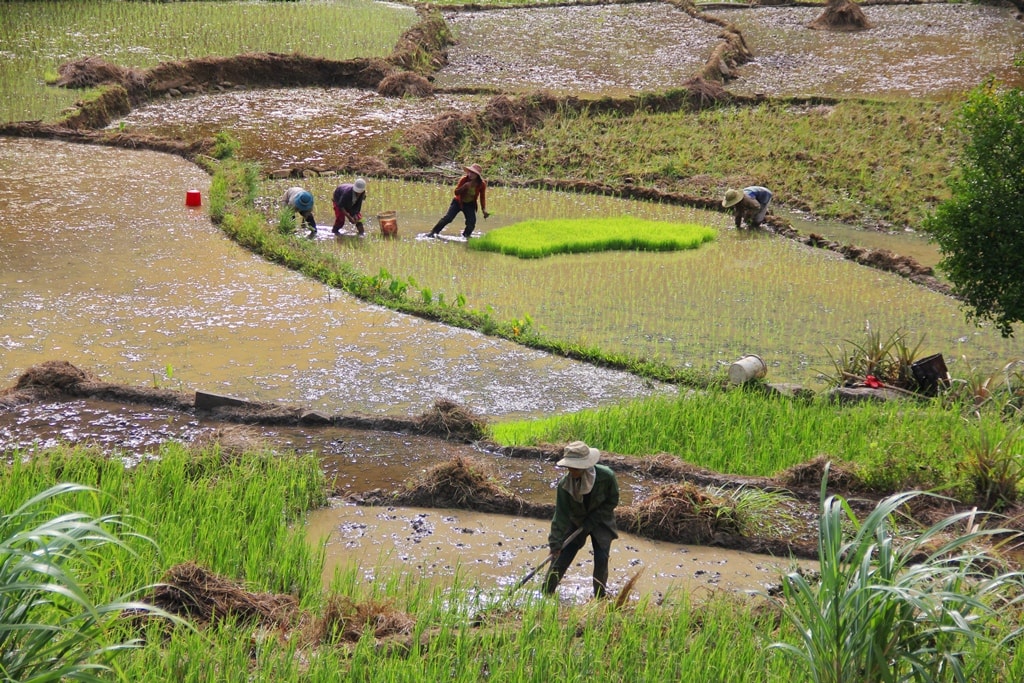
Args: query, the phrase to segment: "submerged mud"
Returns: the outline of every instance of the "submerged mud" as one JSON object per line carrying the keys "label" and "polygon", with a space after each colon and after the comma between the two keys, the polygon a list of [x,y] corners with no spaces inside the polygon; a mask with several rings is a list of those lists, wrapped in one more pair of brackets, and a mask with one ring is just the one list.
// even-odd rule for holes
{"label": "submerged mud", "polygon": [[1013,86],[1022,84],[1020,71],[1013,66],[1014,58],[1024,45],[1024,36],[1014,8],[984,4],[930,3],[897,5],[863,5],[863,10],[872,28],[853,32],[812,30],[806,26],[822,13],[822,7],[716,7],[708,13],[734,23],[743,34],[754,57],[737,70],[738,79],[729,82],[729,91],[739,94],[758,94],[774,97],[806,95],[845,96],[849,95],[915,97],[947,96],[970,89],[991,75]]}
{"label": "submerged mud", "polygon": [[190,140],[212,138],[218,131],[229,131],[241,144],[239,158],[258,162],[272,172],[284,169],[300,168],[323,172],[329,169],[359,169],[366,174],[371,158],[383,158],[392,139],[398,132],[420,123],[433,120],[447,111],[473,112],[483,107],[483,97],[440,95],[424,98],[400,98],[386,97],[367,89],[322,87],[248,90],[237,90],[216,94],[200,94],[148,103],[115,120],[107,127],[108,131]]}
{"label": "submerged mud", "polygon": [[621,95],[680,87],[699,74],[718,42],[721,28],[696,18],[669,3],[640,3],[499,10],[479,12],[449,12],[445,15],[458,42],[449,48],[449,63],[437,73],[435,83],[441,88],[489,86],[507,91],[546,90],[555,93]]}

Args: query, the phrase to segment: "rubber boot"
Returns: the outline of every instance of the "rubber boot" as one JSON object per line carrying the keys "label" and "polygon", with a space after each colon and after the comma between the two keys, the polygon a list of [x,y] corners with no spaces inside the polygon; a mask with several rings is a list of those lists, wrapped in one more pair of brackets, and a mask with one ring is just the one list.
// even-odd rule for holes
{"label": "rubber boot", "polygon": [[606,568],[602,571],[595,571],[593,578],[593,583],[594,597],[599,599],[606,597],[606,589],[608,577],[608,572]]}

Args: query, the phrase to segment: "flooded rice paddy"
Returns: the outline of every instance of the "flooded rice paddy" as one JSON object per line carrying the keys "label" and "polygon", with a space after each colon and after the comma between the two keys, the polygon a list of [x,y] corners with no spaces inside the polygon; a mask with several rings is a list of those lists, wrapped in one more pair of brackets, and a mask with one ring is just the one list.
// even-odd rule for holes
{"label": "flooded rice paddy", "polygon": [[228,240],[210,222],[203,209],[187,208],[184,201],[188,188],[205,192],[210,179],[193,164],[169,155],[45,141],[2,138],[0,142],[0,377],[6,387],[28,368],[45,360],[65,360],[98,373],[104,381],[209,391],[339,413],[412,415],[422,413],[436,398],[448,398],[484,415],[535,415],[574,410],[651,392],[650,384],[628,375],[556,358],[478,334],[450,328],[364,304],[258,258]]}
{"label": "flooded rice paddy", "polygon": [[[491,219],[477,221],[481,233],[523,220],[630,215],[652,220],[701,223],[718,229],[718,239],[695,250],[671,253],[607,252],[527,260],[468,249],[464,244],[416,239],[433,226],[448,202],[448,188],[428,184],[370,181],[364,212],[398,211],[399,239],[335,237],[325,228],[315,238],[369,275],[383,269],[453,301],[461,293],[471,308],[492,309],[502,319],[523,319],[527,316],[549,336],[631,354],[664,359],[675,365],[711,370],[723,368],[745,353],[755,353],[767,360],[770,381],[801,382],[814,389],[824,388],[819,376],[833,370],[829,356],[843,340],[863,341],[866,323],[886,335],[900,329],[912,340],[923,340],[922,353],[943,353],[953,369],[963,356],[973,365],[995,368],[1024,355],[1024,343],[1003,339],[993,329],[971,327],[954,299],[927,290],[896,275],[857,265],[834,254],[761,232],[736,231],[728,214],[600,196],[494,187],[487,197]],[[884,234],[807,222],[807,231],[818,231],[847,243],[875,242],[898,253],[917,250],[935,260],[935,252],[914,233]],[[325,177],[306,181],[319,204],[327,205],[337,179]],[[269,183],[263,201],[269,204],[286,185],[286,180]],[[463,227],[460,217],[445,232],[457,236]]]}
{"label": "flooded rice paddy", "polygon": [[497,10],[480,12],[449,12],[444,15],[459,43],[449,48],[449,64],[437,74],[436,83],[439,87],[491,86],[505,90],[547,90],[554,93],[619,95],[679,87],[701,69],[717,43],[720,27],[694,18],[670,4],[652,3]]}
{"label": "flooded rice paddy", "polygon": [[[128,466],[158,451],[160,444],[169,440],[193,442],[216,438],[223,443],[259,444],[282,452],[318,452],[334,491],[342,495],[380,488],[391,490],[422,477],[427,470],[456,456],[482,461],[495,479],[532,503],[551,503],[554,498],[554,485],[561,472],[550,463],[511,458],[481,451],[476,447],[423,436],[336,428],[309,429],[226,425],[165,409],[127,405],[89,399],[29,405],[0,413],[0,444],[3,450],[18,449],[25,453],[62,444],[81,444],[118,452]],[[547,520],[455,510],[356,506],[336,498],[331,506],[312,512],[306,527],[310,543],[325,547],[324,586],[329,584],[334,572],[355,565],[367,581],[404,570],[419,580],[447,586],[455,575],[486,593],[509,588],[546,557]],[[644,571],[634,590],[640,594],[662,596],[681,590],[698,597],[717,591],[764,591],[778,582],[779,572],[792,566],[792,561],[726,549],[654,541],[624,533],[612,546],[610,586],[614,595],[633,574]],[[591,596],[592,559],[586,546],[558,589],[563,600],[583,602]],[[618,473],[623,506],[644,498],[658,481],[640,479],[633,472]],[[539,576],[521,592],[539,590]]]}
{"label": "flooded rice paddy", "polygon": [[[207,190],[209,179],[193,165],[164,155],[33,140],[0,140],[0,384],[8,387],[23,370],[44,360],[64,359],[98,373],[104,381],[204,390],[304,406],[329,413],[416,414],[443,396],[493,419],[558,414],[670,389],[368,306],[252,256],[224,238],[202,211],[183,206],[187,189]],[[1024,354],[1024,345],[967,325],[955,302],[904,281],[767,234],[736,233],[726,215],[598,197],[494,187],[480,232],[526,219],[631,214],[650,219],[699,222],[719,228],[719,240],[693,252],[670,254],[609,253],[525,261],[468,250],[465,245],[417,240],[445,210],[451,186],[372,181],[367,212],[398,210],[400,239],[364,238],[331,236],[329,196],[340,177],[311,180],[322,229],[314,238],[371,274],[381,269],[505,318],[529,316],[547,335],[700,368],[722,367],[746,352],[766,358],[770,379],[810,382],[828,365],[825,347],[841,339],[860,340],[865,325],[924,339],[923,351],[944,353],[954,373],[961,354],[974,365],[993,368]],[[1007,80],[1022,35],[1010,9],[971,5],[867,6],[874,29],[852,35],[803,30],[820,8],[715,9],[742,29],[756,58],[729,87],[738,93],[933,96],[970,88],[991,73]],[[701,69],[720,30],[662,3],[447,13],[459,42],[435,85],[609,95],[675,88]],[[372,93],[330,89],[240,91],[153,103],[115,124],[140,132],[184,137],[226,128],[279,164],[343,165],[355,154],[375,154],[393,131],[452,107],[478,106],[473,98],[443,95],[423,101],[387,100]],[[380,566],[400,567],[427,581],[462,574],[484,586],[508,586],[544,557],[545,521],[434,510],[364,508],[340,504],[312,515],[308,538],[315,543],[327,538],[325,578],[339,565],[357,561],[370,578]],[[194,440],[221,427],[188,415],[85,401],[31,406],[0,416],[0,444],[5,449],[87,442],[140,455],[168,439]],[[442,460],[474,448],[400,434],[278,429],[256,434],[281,449],[317,451],[340,493],[395,486]],[[642,592],[712,588],[758,590],[774,580],[775,565],[740,553],[661,544],[626,536],[613,546],[612,589],[643,567]],[[9,3],[0,19],[0,83],[12,93],[0,118],[14,120],[50,116],[81,93],[21,96],[24,73],[39,92],[46,64],[17,62],[26,53],[62,60],[98,53],[130,66],[153,61],[130,44],[113,56],[91,47],[107,30],[70,36],[82,53],[17,28],[15,11],[51,3]],[[545,464],[504,461],[490,457],[504,482],[529,499],[548,501],[557,473]],[[915,234],[883,235],[821,224],[819,232],[840,241],[881,246],[934,263],[935,251]],[[561,589],[579,600],[590,593],[588,556],[583,552]],[[387,30],[412,22],[412,9],[383,3],[361,3],[402,15]],[[651,484],[623,477],[624,503]],[[269,183],[260,205],[271,210],[285,183]]]}
{"label": "flooded rice paddy", "polygon": [[[807,30],[806,25],[821,13],[822,7],[713,7],[704,13],[736,24],[755,58],[737,71],[738,79],[727,84],[736,93],[776,96],[805,95],[936,96],[962,91],[980,83],[991,74],[1014,84],[1021,78],[1011,62],[1024,45],[1024,38],[1013,8],[970,4],[868,5],[864,9],[874,28],[854,33]],[[450,64],[436,76],[440,87],[490,86],[507,90],[547,90],[557,93],[620,95],[678,87],[699,72],[717,42],[721,28],[663,3],[633,3],[607,6],[516,9],[445,14],[459,42],[449,50]]]}
{"label": "flooded rice paddy", "polygon": [[731,92],[775,96],[812,95],[854,95],[920,97],[948,95],[970,89],[992,74],[1007,83],[1021,85],[1020,71],[1012,66],[1014,58],[1024,46],[1024,33],[1012,7],[957,3],[886,6],[873,4],[862,8],[873,27],[865,31],[847,32],[809,30],[805,26],[822,13],[821,7],[792,7],[715,9],[709,13],[734,23],[743,34],[755,58],[739,69],[739,78],[728,85]]}
{"label": "flooded rice paddy", "polygon": [[219,131],[229,131],[241,144],[239,159],[255,158],[272,167],[304,166],[338,168],[353,165],[357,157],[378,155],[383,152],[395,133],[404,127],[430,120],[451,109],[469,111],[484,105],[483,97],[442,95],[426,98],[388,98],[373,91],[351,88],[292,88],[269,90],[238,90],[225,93],[200,95],[155,102],[137,109],[108,128],[174,138],[192,139],[212,136]]}
{"label": "flooded rice paddy", "polygon": [[313,2],[225,2],[204,0],[189,2],[124,2],[120,0],[55,0],[41,3],[34,0],[5,0],[0,17],[0,97],[0,121],[49,119],[82,97],[83,92],[47,86],[45,81],[65,62],[93,55],[125,67],[149,68],[161,62],[209,56],[228,56],[251,52],[300,53],[334,59],[387,56],[402,33],[416,22],[416,10],[408,5],[374,0],[317,0]]}

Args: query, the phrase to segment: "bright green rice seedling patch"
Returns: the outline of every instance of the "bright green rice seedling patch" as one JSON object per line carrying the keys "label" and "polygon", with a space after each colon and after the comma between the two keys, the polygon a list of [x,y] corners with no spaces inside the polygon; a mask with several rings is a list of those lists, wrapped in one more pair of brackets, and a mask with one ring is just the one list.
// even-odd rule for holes
{"label": "bright green rice seedling patch", "polygon": [[470,248],[486,251],[492,251],[524,258],[541,258],[555,254],[621,250],[652,251],[671,251],[697,248],[703,243],[715,239],[717,233],[713,228],[699,225],[651,221],[627,216],[610,218],[586,219],[530,220],[488,232],[481,239],[468,242]]}

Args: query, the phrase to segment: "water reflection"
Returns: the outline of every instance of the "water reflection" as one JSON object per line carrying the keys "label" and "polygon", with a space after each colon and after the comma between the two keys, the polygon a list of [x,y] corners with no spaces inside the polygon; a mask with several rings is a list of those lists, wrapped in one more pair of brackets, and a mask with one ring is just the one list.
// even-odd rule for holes
{"label": "water reflection", "polygon": [[[728,89],[742,94],[791,95],[864,95],[931,96],[968,90],[990,74],[1015,84],[1021,77],[1011,63],[1024,42],[1013,8],[971,4],[931,3],[920,5],[871,5],[864,9],[874,29],[852,33],[808,30],[805,25],[822,13],[822,7],[715,7],[706,13],[736,24],[756,57],[743,67]],[[608,6],[511,9],[482,12],[453,12],[445,15],[459,42],[450,49],[450,64],[437,75],[437,84],[444,87],[488,85],[511,90],[549,90],[556,93],[618,95],[677,87],[700,71],[718,40],[721,29],[663,3],[634,3]],[[530,50],[523,51],[523,35],[529,35]]]}
{"label": "water reflection", "polygon": [[482,97],[442,95],[426,98],[388,98],[373,91],[351,88],[291,88],[236,91],[187,97],[151,103],[112,123],[109,128],[173,138],[192,139],[211,136],[218,131],[227,130],[241,143],[240,159],[255,155],[256,160],[280,167],[303,165],[337,168],[351,165],[356,157],[381,154],[397,130],[434,118],[447,111],[456,109],[467,111],[482,105]]}
{"label": "water reflection", "polygon": [[696,19],[667,3],[630,3],[609,5],[495,10],[484,12],[458,12],[445,14],[459,43],[449,48],[449,64],[437,74],[437,86],[448,87],[489,85],[506,90],[547,90],[557,93],[629,94],[678,87],[699,72],[716,44],[722,28]]}
{"label": "water reflection", "polygon": [[874,28],[853,32],[807,30],[806,25],[823,12],[821,7],[790,7],[715,9],[709,13],[737,24],[754,54],[754,60],[739,69],[739,78],[729,84],[729,90],[745,94],[761,93],[771,96],[809,95],[930,96],[961,92],[975,86],[991,74],[1011,84],[1021,84],[1020,71],[1011,66],[1024,41],[1013,7],[978,4],[931,3],[918,5],[873,5],[862,8]]}
{"label": "water reflection", "polygon": [[47,141],[0,138],[0,349],[0,381],[7,387],[27,368],[45,360],[62,359],[97,372],[106,381],[202,390],[301,405],[331,413],[419,414],[437,398],[446,397],[483,414],[524,416],[570,411],[651,392],[650,386],[636,378],[556,358],[500,341],[366,305],[252,255],[223,237],[202,212],[183,205],[187,189],[207,190],[209,179],[193,165],[173,156]]}

